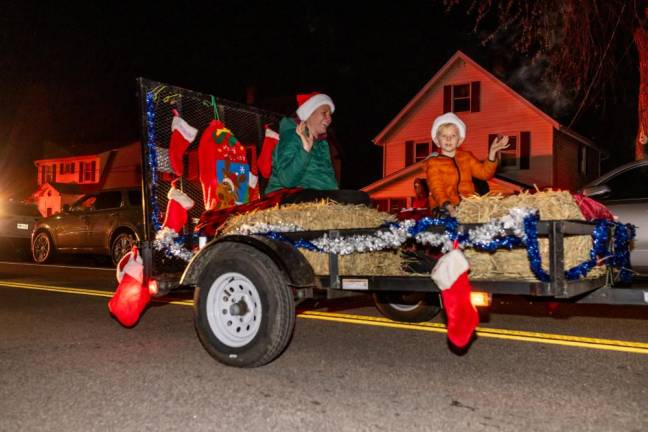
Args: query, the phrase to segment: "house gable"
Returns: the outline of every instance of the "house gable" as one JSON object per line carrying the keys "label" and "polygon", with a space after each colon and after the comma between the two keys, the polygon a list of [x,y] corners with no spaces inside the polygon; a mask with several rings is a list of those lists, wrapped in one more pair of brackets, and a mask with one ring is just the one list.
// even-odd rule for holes
{"label": "house gable", "polygon": [[[555,121],[462,53],[458,52],[446,64],[424,87],[415,97],[373,141],[377,144],[383,146],[383,175],[388,176],[406,167],[406,163],[417,160],[409,158],[412,150],[406,150],[406,145],[415,146],[419,143],[426,143],[432,150],[430,132],[431,124],[436,117],[444,112],[444,86],[468,85],[479,82],[479,112],[462,111],[456,113],[467,125],[467,139],[462,145],[462,149],[469,150],[480,159],[486,159],[488,154],[488,146],[494,134],[504,134],[515,138],[518,150],[514,157],[522,158],[524,150],[520,148],[521,141],[527,137],[529,154],[525,154],[530,162],[528,169],[519,161],[508,167],[501,167],[502,173],[516,181],[541,187],[551,186],[553,177],[552,153],[553,147],[553,130],[561,125]],[[425,149],[425,144],[420,144],[420,150]]]}

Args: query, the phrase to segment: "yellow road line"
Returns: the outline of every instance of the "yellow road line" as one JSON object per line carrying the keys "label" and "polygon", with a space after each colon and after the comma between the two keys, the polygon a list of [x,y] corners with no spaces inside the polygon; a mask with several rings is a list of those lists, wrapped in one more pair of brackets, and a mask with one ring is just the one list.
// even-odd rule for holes
{"label": "yellow road line", "polygon": [[[604,339],[534,332],[478,327],[476,333],[479,337],[529,342],[604,350],[648,354],[648,343],[626,341],[620,340]],[[447,333],[445,325],[437,323],[401,323],[392,321],[385,318],[346,314],[311,311],[306,311],[299,315],[301,318],[316,319],[346,323],[423,331],[441,333]]]}
{"label": "yellow road line", "polygon": [[[519,341],[604,350],[648,354],[648,343],[608,339],[594,338],[546,333],[516,330],[478,327],[476,333],[479,337]],[[386,318],[361,315],[315,311],[306,311],[297,315],[299,318],[338,322],[350,324],[364,325],[440,333],[447,333],[446,326],[440,323],[425,322],[421,323],[404,323],[392,321]],[[106,291],[13,282],[0,282],[0,286],[23,289],[102,297],[112,297],[113,292]],[[193,300],[173,300],[166,297],[152,300],[161,303],[193,307]]]}
{"label": "yellow road line", "polygon": [[[110,291],[96,290],[55,286],[33,284],[29,284],[18,282],[0,282],[0,286],[32,290],[54,292],[81,295],[102,297],[111,298],[114,293]],[[154,302],[178,305],[193,306],[193,300],[173,300],[166,298],[154,298]]]}
{"label": "yellow road line", "polygon": [[[531,339],[550,339],[558,341],[592,343],[602,345],[614,345],[638,348],[648,350],[648,343],[624,341],[618,340],[595,338],[556,334],[504,329],[478,327],[477,330],[478,335],[486,337],[493,337],[493,335],[504,335],[512,337],[519,337]],[[303,314],[314,315],[321,315],[329,317],[338,317],[347,320],[357,320],[386,323],[394,323],[390,320],[382,317],[372,317],[368,316],[312,311],[307,311]],[[439,323],[423,322],[421,323],[410,323],[404,324],[410,328],[425,331],[435,331],[428,328],[442,329],[445,333],[445,325]]]}

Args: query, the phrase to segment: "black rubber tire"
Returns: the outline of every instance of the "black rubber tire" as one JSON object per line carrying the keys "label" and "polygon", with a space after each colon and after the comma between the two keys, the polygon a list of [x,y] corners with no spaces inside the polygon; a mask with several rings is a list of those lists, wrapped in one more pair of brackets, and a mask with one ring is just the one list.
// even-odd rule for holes
{"label": "black rubber tire", "polygon": [[[194,322],[199,339],[209,354],[221,363],[236,367],[249,368],[262,366],[276,359],[286,348],[293,334],[296,317],[295,306],[292,289],[288,285],[287,277],[268,256],[248,245],[224,242],[213,246],[216,248],[214,256],[199,278],[199,285],[194,292]],[[244,276],[253,284],[261,303],[261,317],[257,332],[251,340],[244,345],[239,347],[228,345],[225,340],[220,339],[210,324],[208,314],[208,301],[210,290],[217,290],[216,283],[220,276],[232,273]]]}
{"label": "black rubber tire", "polygon": [[110,257],[112,262],[115,267],[125,254],[131,251],[133,245],[135,245],[137,241],[135,234],[129,231],[123,231],[116,235],[114,239],[112,240],[110,250]]}
{"label": "black rubber tire", "polygon": [[50,235],[45,231],[39,231],[34,237],[33,242],[31,246],[31,252],[33,261],[37,263],[42,264],[49,262],[56,256],[56,249]]}
{"label": "black rubber tire", "polygon": [[394,321],[407,322],[422,322],[429,321],[441,312],[441,308],[438,301],[438,296],[433,294],[420,292],[375,292],[373,297],[376,307],[384,316]]}

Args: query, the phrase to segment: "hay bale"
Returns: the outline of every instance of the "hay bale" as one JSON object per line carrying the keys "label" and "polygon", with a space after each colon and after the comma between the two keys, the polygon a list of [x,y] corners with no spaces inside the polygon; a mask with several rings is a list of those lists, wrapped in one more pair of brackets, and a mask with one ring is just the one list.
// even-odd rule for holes
{"label": "hay bale", "polygon": [[[306,230],[340,229],[378,227],[387,221],[395,221],[394,216],[363,205],[349,205],[328,201],[284,205],[234,216],[228,220],[223,230],[223,234],[233,233],[243,226],[261,223],[270,225],[295,224]],[[517,207],[538,208],[541,220],[557,220],[562,219],[585,220],[569,192],[546,191],[532,194],[526,192],[516,195],[505,197],[498,195],[476,196],[464,199],[458,207],[458,220],[463,223],[484,223],[507,214],[509,209]],[[530,269],[526,250],[522,248],[511,251],[502,250],[492,253],[466,250],[466,256],[471,264],[471,278],[485,280],[518,280],[537,281]],[[357,253],[338,257],[340,275],[413,275],[403,270],[405,261],[399,251],[381,251],[377,252]],[[588,259],[592,243],[590,236],[573,236],[565,239],[565,268],[568,269]],[[328,255],[301,249],[302,253],[318,275],[328,275]],[[548,239],[539,239],[543,267],[548,271]],[[604,267],[596,267],[588,274],[588,278],[600,277],[605,271]]]}
{"label": "hay bale", "polygon": [[548,190],[531,194],[527,190],[517,195],[505,196],[499,195],[473,196],[465,198],[457,208],[457,219],[462,223],[485,223],[494,218],[498,218],[506,215],[510,209],[519,207],[539,209],[540,220],[559,220],[563,219],[580,220],[585,220],[577,205],[568,191],[559,191]]}
{"label": "hay bale", "polygon": [[392,222],[396,221],[394,216],[363,205],[340,204],[329,200],[277,206],[269,209],[260,210],[234,216],[228,219],[223,229],[223,234],[231,233],[246,224],[251,225],[258,223],[263,223],[272,225],[285,224],[295,224],[307,230],[342,229],[377,227],[388,221]]}
{"label": "hay bale", "polygon": [[[323,201],[284,205],[234,216],[228,220],[223,230],[223,234],[233,233],[244,225],[253,225],[259,223],[272,225],[287,224],[295,224],[307,230],[342,229],[377,227],[386,222],[396,222],[395,216],[363,205],[341,204],[328,200]],[[338,258],[339,271],[340,275],[399,275],[410,274],[401,270],[404,262],[400,255],[397,251],[380,251],[345,255]],[[300,251],[311,265],[316,275],[328,275],[328,254],[319,253],[301,249]]]}
{"label": "hay bale", "polygon": [[[548,190],[534,193],[523,192],[519,194],[505,197],[499,195],[475,196],[464,199],[458,207],[457,212],[457,217],[460,223],[483,223],[505,215],[509,209],[517,207],[535,208],[539,210],[540,220],[559,220],[563,219],[580,220],[586,220],[569,192]],[[465,255],[471,265],[471,278],[486,280],[515,280],[538,281],[530,269],[526,249],[515,249],[513,250],[499,250],[493,253],[467,250]],[[591,236],[571,236],[565,238],[564,244],[565,256],[565,270],[575,266],[588,259],[592,244]],[[543,268],[549,272],[549,240],[540,238],[539,245]],[[597,278],[605,274],[605,267],[596,267],[589,272],[586,278]]]}

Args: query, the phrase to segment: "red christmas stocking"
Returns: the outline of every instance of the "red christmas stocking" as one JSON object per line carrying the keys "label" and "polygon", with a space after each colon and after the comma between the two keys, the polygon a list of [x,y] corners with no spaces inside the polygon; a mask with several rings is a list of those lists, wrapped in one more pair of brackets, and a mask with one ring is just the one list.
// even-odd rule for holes
{"label": "red christmas stocking", "polygon": [[165,217],[163,224],[163,228],[168,228],[179,234],[186,223],[188,219],[188,212],[194,205],[194,201],[185,193],[176,188],[173,183],[172,186],[167,196],[169,200],[167,206]]}
{"label": "red christmas stocking", "polygon": [[459,348],[465,347],[470,341],[474,330],[479,322],[477,310],[472,304],[470,298],[471,286],[467,275],[469,268],[469,264],[460,250],[454,249],[441,257],[432,271],[431,277],[442,292],[442,300],[447,319],[447,330],[448,338],[452,344]]}
{"label": "red christmas stocking", "polygon": [[272,164],[272,154],[274,149],[278,143],[279,139],[279,134],[271,129],[266,124],[265,135],[262,145],[261,153],[258,159],[258,166],[259,172],[263,178],[267,179],[271,176]]}
{"label": "red christmas stocking", "polygon": [[249,197],[249,202],[254,201],[260,198],[259,186],[258,181],[258,176],[252,171],[251,170],[249,177],[248,185],[249,189],[248,195]]}
{"label": "red christmas stocking", "polygon": [[191,126],[178,115],[175,115],[172,122],[172,132],[169,147],[169,161],[172,168],[176,175],[181,176],[183,173],[183,155],[187,148],[194,140],[197,134],[197,129]]}
{"label": "red christmas stocking", "polygon": [[119,283],[114,295],[108,303],[109,310],[121,324],[127,327],[131,327],[135,325],[146,306],[150,302],[151,296],[148,288],[143,285],[143,264],[142,260],[139,256],[137,247],[133,247],[133,249],[122,258],[117,267],[117,279]]}

